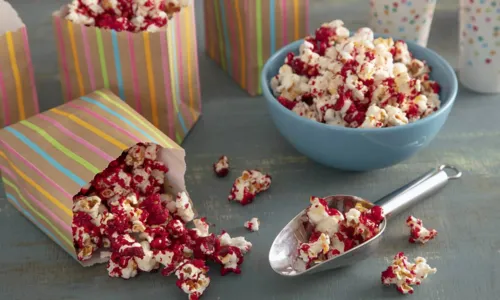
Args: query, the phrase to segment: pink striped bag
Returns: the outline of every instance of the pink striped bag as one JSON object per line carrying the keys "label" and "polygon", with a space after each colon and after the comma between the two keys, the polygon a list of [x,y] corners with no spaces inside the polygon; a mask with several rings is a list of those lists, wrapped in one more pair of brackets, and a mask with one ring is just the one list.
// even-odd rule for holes
{"label": "pink striped bag", "polygon": [[210,57],[214,60],[244,89],[252,96],[258,95],[262,93],[259,80],[261,71],[264,64],[269,57],[282,47],[296,40],[304,38],[309,32],[309,0],[205,0],[204,5],[205,35],[205,47]]}
{"label": "pink striped bag", "polygon": [[75,24],[63,18],[67,13],[66,7],[53,13],[53,26],[57,45],[61,80],[64,100],[69,101],[99,89],[107,87],[154,125],[176,142],[180,144],[201,115],[201,101],[194,12],[194,7],[192,3],[183,9],[170,20],[165,31],[152,33],[146,32],[139,33],[119,32]]}
{"label": "pink striped bag", "polygon": [[17,13],[10,4],[2,0],[0,0],[0,128],[12,124],[36,114],[39,112],[38,98],[35,84],[33,67],[31,57],[26,27],[22,22]]}

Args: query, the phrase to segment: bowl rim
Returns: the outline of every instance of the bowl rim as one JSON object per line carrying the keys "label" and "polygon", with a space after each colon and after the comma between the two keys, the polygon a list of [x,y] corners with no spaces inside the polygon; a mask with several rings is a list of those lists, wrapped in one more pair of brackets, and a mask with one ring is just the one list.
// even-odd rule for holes
{"label": "bowl rim", "polygon": [[[264,97],[273,106],[278,106],[285,114],[310,125],[335,131],[343,131],[364,133],[373,132],[391,132],[405,130],[417,127],[431,122],[447,111],[450,110],[456,99],[458,91],[458,82],[456,73],[449,63],[441,56],[436,52],[431,49],[419,45],[414,42],[396,38],[383,34],[375,34],[375,37],[392,38],[395,40],[402,40],[413,47],[419,48],[436,57],[439,63],[451,76],[451,80],[450,95],[444,105],[434,113],[422,119],[404,125],[398,126],[375,128],[354,128],[327,124],[299,116],[279,103],[277,99],[271,91],[270,84],[266,79],[266,74],[268,73],[272,63],[277,60],[280,55],[284,52],[289,52],[298,49],[305,39],[297,40],[284,46],[274,53],[265,63],[261,72],[261,85]],[[444,99],[440,99],[442,103]]]}

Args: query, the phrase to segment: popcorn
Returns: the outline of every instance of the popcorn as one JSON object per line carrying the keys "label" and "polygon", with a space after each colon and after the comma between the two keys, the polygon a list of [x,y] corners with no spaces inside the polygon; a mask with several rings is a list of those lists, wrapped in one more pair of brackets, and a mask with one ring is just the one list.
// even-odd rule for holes
{"label": "popcorn", "polygon": [[423,226],[423,223],[421,219],[416,218],[412,216],[409,216],[406,222],[407,226],[410,227],[410,233],[409,242],[412,243],[416,243],[418,242],[424,244],[433,239],[437,236],[437,230],[433,229],[428,229]]}
{"label": "popcorn", "polygon": [[289,53],[276,76],[272,78],[270,84],[274,94],[279,102],[288,109],[305,118],[332,125],[356,128],[374,128],[399,126],[414,122],[431,114],[440,108],[439,91],[439,84],[429,79],[430,67],[424,62],[412,57],[407,45],[404,41],[394,41],[390,38],[380,38],[374,39],[372,30],[368,28],[360,28],[351,36],[341,20],[335,20],[318,28],[313,36],[307,36],[299,48],[299,54]]}
{"label": "popcorn", "polygon": [[176,202],[176,212],[177,216],[181,218],[184,222],[189,222],[193,220],[194,216],[194,212],[189,198],[185,192],[182,192],[177,195]]}
{"label": "popcorn", "polygon": [[257,194],[267,190],[271,184],[271,176],[263,174],[259,171],[255,170],[245,170],[240,177],[236,179],[232,187],[230,194],[227,198],[231,201],[238,201],[242,205],[246,205],[252,202]]}
{"label": "popcorn", "polygon": [[319,197],[312,196],[310,199],[310,205],[306,210],[304,217],[305,222],[304,226],[313,225],[313,232],[306,243],[301,243],[298,248],[299,258],[306,263],[307,268],[311,267],[314,263],[321,262],[342,254],[359,245],[369,240],[379,233],[379,226],[383,219],[383,212],[381,207],[377,206],[368,209],[358,205],[343,213],[334,208],[330,208],[326,200]]}
{"label": "popcorn", "polygon": [[117,31],[126,31],[137,32],[144,31],[155,32],[161,30],[167,25],[168,21],[174,14],[179,12],[181,8],[189,5],[189,1],[183,0],[182,1],[174,0],[163,1],[157,0],[152,1],[150,0],[74,0],[68,5],[69,11],[65,18],[77,24],[99,27],[105,29],[111,29]]}
{"label": "popcorn", "polygon": [[252,247],[252,243],[248,242],[244,237],[240,237],[232,238],[230,236],[227,232],[223,232],[221,235],[219,235],[220,246],[233,246],[238,248],[243,252],[241,253],[246,253],[250,251]]}
{"label": "popcorn", "polygon": [[258,218],[255,217],[250,220],[244,223],[244,227],[251,231],[257,231],[259,230],[260,222]]}
{"label": "popcorn", "polygon": [[317,237],[311,239],[309,243],[301,243],[299,246],[299,255],[301,259],[309,264],[318,258],[320,254],[325,254],[329,252],[330,246],[330,239],[328,235],[322,233]]}
{"label": "popcorn", "polygon": [[210,283],[210,278],[206,275],[209,269],[202,260],[188,260],[179,267],[175,273],[178,279],[176,285],[181,289],[187,294],[189,295],[189,300],[195,300],[199,299],[209,285]]}
{"label": "popcorn", "polygon": [[434,274],[437,272],[437,268],[432,268],[427,264],[426,259],[419,257],[416,258],[414,263],[409,262],[408,259],[403,252],[399,252],[394,258],[391,265],[381,274],[381,280],[384,285],[396,285],[398,291],[403,294],[413,294],[414,290],[412,285],[420,285],[423,279],[427,278],[428,274]]}
{"label": "popcorn", "polygon": [[[206,273],[209,269],[204,265],[208,260],[221,264],[221,274],[240,273],[244,255],[251,250],[252,244],[241,237],[232,238],[228,233],[223,232],[218,236],[209,232],[210,225],[205,218],[194,219],[195,214],[188,194],[184,190],[176,195],[165,192],[164,183],[168,168],[159,158],[160,146],[150,143],[140,143],[125,151],[104,170],[100,173],[73,198],[73,218],[72,229],[75,248],[79,260],[84,261],[91,259],[96,253],[100,253],[102,259],[108,259],[107,271],[110,277],[119,277],[127,279],[137,276],[141,272],[151,272],[161,268],[161,274],[167,276],[174,274],[178,277],[177,285],[193,299],[198,299],[211,282]],[[269,188],[269,183],[266,176],[250,171],[250,187],[254,193]],[[110,6],[116,5],[116,1],[109,0]],[[192,220],[194,227],[188,225]]]}
{"label": "popcorn", "polygon": [[219,159],[213,166],[214,171],[218,177],[226,177],[229,171],[229,161],[227,156],[221,156]]}

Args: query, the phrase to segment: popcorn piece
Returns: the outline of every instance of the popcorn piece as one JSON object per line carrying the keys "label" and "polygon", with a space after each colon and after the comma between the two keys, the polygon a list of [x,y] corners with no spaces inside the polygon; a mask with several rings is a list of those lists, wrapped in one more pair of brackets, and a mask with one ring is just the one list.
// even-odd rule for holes
{"label": "popcorn piece", "polygon": [[333,236],[339,229],[339,223],[345,219],[341,212],[333,208],[329,208],[327,202],[322,198],[312,196],[310,199],[311,206],[307,210],[307,216],[311,224],[315,226],[316,231],[320,232],[325,233],[329,236]]}
{"label": "popcorn piece", "polygon": [[187,194],[186,192],[179,192],[176,198],[176,215],[181,218],[184,222],[188,222],[192,221],[194,217],[194,213],[190,199]]}
{"label": "popcorn piece", "polygon": [[300,259],[307,263],[306,268],[311,267],[314,263],[326,260],[342,254],[359,245],[369,240],[379,233],[379,226],[384,218],[382,208],[378,206],[374,206],[369,209],[358,204],[345,213],[342,213],[336,209],[329,207],[325,199],[314,196],[310,198],[310,205],[307,209],[304,218],[306,224],[304,226],[313,225],[313,231],[309,239],[308,243],[301,243],[298,249]]}
{"label": "popcorn piece", "polygon": [[318,237],[314,236],[310,239],[309,243],[301,243],[299,246],[299,255],[301,259],[305,262],[309,264],[318,259],[321,254],[327,254],[330,248],[330,239],[328,235],[321,233]]}
{"label": "popcorn piece", "polygon": [[277,75],[271,79],[270,85],[278,102],[301,117],[332,125],[356,128],[374,128],[398,126],[414,122],[435,112],[440,106],[439,93],[440,85],[429,79],[430,68],[426,63],[412,57],[407,45],[404,41],[394,41],[390,38],[374,38],[372,29],[362,27],[351,36],[341,20],[335,20],[318,28],[313,36],[308,36],[300,46],[298,54],[288,53],[284,63],[279,70]]}
{"label": "popcorn piece", "polygon": [[409,262],[408,259],[403,252],[399,252],[394,258],[391,265],[381,274],[381,280],[384,285],[395,285],[400,293],[405,294],[413,294],[414,290],[412,285],[420,285],[423,279],[427,278],[428,274],[435,274],[438,270],[435,268],[431,268],[427,263],[425,259],[421,257],[417,257],[414,263]]}
{"label": "popcorn piece", "polygon": [[135,32],[144,31],[155,32],[165,27],[169,19],[183,7],[187,6],[189,2],[185,0],[180,1],[174,0],[163,1],[139,0],[75,0],[68,6],[69,12],[66,18],[74,23],[81,24],[119,31],[128,31]]}
{"label": "popcorn piece", "polygon": [[234,183],[229,196],[227,197],[231,201],[238,201],[242,205],[246,205],[252,202],[257,194],[267,190],[271,184],[271,176],[263,174],[259,171],[255,170],[245,170],[240,177],[237,178]]}
{"label": "popcorn piece", "polygon": [[207,237],[209,234],[209,229],[210,225],[206,222],[206,218],[203,218],[199,219],[194,219],[193,222],[195,226],[195,231],[198,237]]}
{"label": "popcorn piece", "polygon": [[252,243],[247,241],[244,237],[241,237],[231,238],[229,234],[225,232],[223,232],[219,237],[220,246],[233,246],[239,248],[242,252],[244,254],[250,251],[252,247]]}
{"label": "popcorn piece", "polygon": [[410,227],[410,233],[409,242],[412,243],[420,243],[424,244],[433,239],[437,236],[437,231],[434,229],[428,229],[423,226],[423,223],[421,219],[418,219],[412,216],[409,216],[406,222],[407,226]]}
{"label": "popcorn piece", "polygon": [[226,177],[229,172],[229,161],[227,156],[221,156],[219,159],[213,166],[214,171],[218,177]]}
{"label": "popcorn piece", "polygon": [[251,231],[258,231],[260,226],[260,222],[258,218],[255,217],[251,219],[251,220],[244,223],[244,227]]}
{"label": "popcorn piece", "polygon": [[223,276],[231,272],[236,274],[240,274],[241,270],[239,267],[243,261],[243,256],[242,252],[238,247],[232,246],[224,246],[218,251],[217,256],[217,260],[222,266],[221,271],[221,275]]}
{"label": "popcorn piece", "polygon": [[178,279],[176,285],[184,292],[189,295],[189,300],[197,300],[201,297],[205,290],[210,284],[210,278],[206,275],[209,269],[202,260],[188,260],[179,267],[175,273]]}

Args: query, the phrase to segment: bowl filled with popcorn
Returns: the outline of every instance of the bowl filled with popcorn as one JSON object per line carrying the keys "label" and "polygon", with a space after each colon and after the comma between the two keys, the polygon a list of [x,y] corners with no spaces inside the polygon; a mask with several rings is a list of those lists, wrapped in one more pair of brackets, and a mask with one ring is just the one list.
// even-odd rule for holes
{"label": "bowl filled with popcorn", "polygon": [[287,45],[272,56],[266,63],[262,72],[261,83],[271,116],[279,131],[298,151],[319,163],[342,170],[365,171],[384,168],[404,161],[429,144],[438,133],[447,119],[456,97],[458,86],[454,70],[443,58],[433,51],[413,43],[374,34],[370,28],[361,28],[354,32],[349,31],[340,19],[321,25],[313,35]]}

